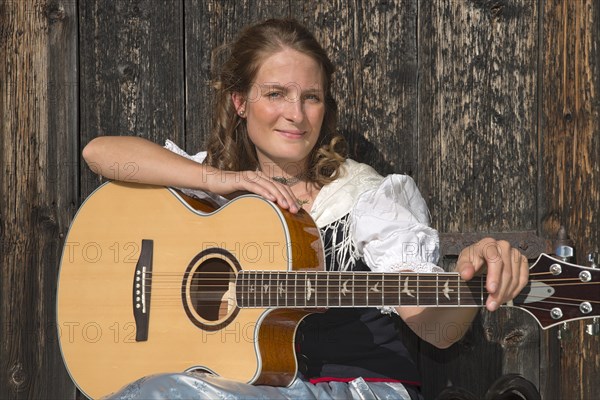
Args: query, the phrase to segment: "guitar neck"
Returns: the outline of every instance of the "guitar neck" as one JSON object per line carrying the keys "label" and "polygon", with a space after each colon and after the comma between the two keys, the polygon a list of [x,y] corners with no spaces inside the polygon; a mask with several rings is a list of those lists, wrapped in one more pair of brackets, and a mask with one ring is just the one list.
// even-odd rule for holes
{"label": "guitar neck", "polygon": [[397,306],[429,306],[433,307],[448,306],[455,307],[459,306],[478,307],[484,304],[487,297],[484,279],[477,277],[467,282],[461,279],[459,273],[385,273],[363,272],[314,272],[292,271],[241,271],[237,276],[236,295],[238,306],[244,308],[260,307],[313,308]]}

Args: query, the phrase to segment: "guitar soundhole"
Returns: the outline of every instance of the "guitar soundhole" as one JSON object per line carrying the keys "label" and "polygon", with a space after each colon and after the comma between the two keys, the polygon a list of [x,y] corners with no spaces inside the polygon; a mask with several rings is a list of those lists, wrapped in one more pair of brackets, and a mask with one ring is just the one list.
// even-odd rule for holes
{"label": "guitar soundhole", "polygon": [[213,258],[205,261],[197,268],[193,274],[191,283],[190,298],[191,303],[196,312],[204,319],[208,321],[217,321],[225,317],[231,313],[236,306],[235,297],[235,274],[228,263],[220,259]]}
{"label": "guitar soundhole", "polygon": [[235,285],[237,273],[240,269],[240,265],[232,254],[222,248],[206,249],[196,256],[189,265],[186,271],[182,287],[182,300],[184,308],[188,316],[193,323],[205,330],[216,330],[221,329],[232,321],[239,311],[237,306]]}

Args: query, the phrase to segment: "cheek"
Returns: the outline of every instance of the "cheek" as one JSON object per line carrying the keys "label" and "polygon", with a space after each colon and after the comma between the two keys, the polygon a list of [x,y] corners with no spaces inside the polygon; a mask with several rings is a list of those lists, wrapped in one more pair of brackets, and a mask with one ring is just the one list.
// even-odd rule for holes
{"label": "cheek", "polygon": [[314,128],[320,132],[324,119],[325,112],[321,109],[310,110],[312,111],[309,114],[309,118],[313,127]]}

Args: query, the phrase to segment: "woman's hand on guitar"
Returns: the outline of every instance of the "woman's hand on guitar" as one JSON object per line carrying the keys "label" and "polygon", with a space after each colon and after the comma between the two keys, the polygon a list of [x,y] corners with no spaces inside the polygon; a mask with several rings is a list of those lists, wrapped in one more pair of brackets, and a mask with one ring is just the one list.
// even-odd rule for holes
{"label": "woman's hand on guitar", "polygon": [[486,272],[486,288],[489,294],[486,303],[486,308],[490,311],[496,310],[500,305],[509,301],[516,297],[527,284],[529,277],[529,267],[527,258],[518,250],[512,247],[509,242],[490,238],[485,238],[463,250],[459,255],[455,270],[459,273],[464,280],[469,280],[474,276]]}
{"label": "woman's hand on guitar", "polygon": [[254,193],[274,202],[281,207],[295,213],[299,211],[298,201],[291,190],[289,186],[274,181],[261,171],[225,171],[214,168],[208,167],[203,176],[204,184],[209,191],[226,197],[228,195],[238,191],[246,191]]}

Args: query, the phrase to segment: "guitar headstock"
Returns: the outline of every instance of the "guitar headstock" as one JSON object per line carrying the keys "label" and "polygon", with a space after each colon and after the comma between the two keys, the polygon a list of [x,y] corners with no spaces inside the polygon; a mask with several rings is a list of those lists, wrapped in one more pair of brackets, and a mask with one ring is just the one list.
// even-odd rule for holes
{"label": "guitar headstock", "polygon": [[556,259],[542,253],[530,269],[530,282],[522,292],[514,299],[513,304],[529,312],[535,317],[542,328],[546,329],[562,323],[574,320],[591,318],[600,316],[600,268],[584,267]]}

